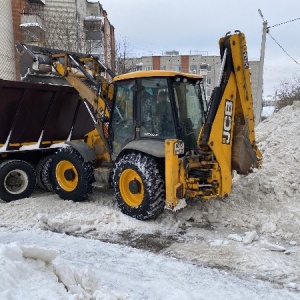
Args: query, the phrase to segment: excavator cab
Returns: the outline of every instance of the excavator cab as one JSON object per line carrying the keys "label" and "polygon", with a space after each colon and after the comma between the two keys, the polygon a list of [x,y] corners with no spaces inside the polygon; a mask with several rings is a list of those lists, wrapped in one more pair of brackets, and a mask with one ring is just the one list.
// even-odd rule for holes
{"label": "excavator cab", "polygon": [[[112,154],[115,160],[122,150],[136,147],[141,151],[157,157],[164,157],[164,152],[163,145],[166,139],[177,139],[183,141],[186,149],[193,149],[197,147],[197,139],[204,121],[206,110],[206,102],[202,77],[198,75],[186,74],[168,71],[150,71],[146,72],[135,72],[118,76],[114,78],[115,90],[115,96],[111,113],[110,135],[112,138],[113,150]],[[144,146],[151,139],[152,147],[141,147],[139,142],[144,141]]]}

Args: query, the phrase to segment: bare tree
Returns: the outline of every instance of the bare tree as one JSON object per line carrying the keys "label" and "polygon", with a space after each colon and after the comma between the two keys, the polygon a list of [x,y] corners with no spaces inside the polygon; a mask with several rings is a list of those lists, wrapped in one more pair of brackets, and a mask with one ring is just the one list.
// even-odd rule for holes
{"label": "bare tree", "polygon": [[120,42],[117,42],[116,45],[116,74],[123,74],[128,72],[132,69],[131,66],[128,66],[127,61],[127,60],[129,56],[129,49],[130,49],[128,41],[126,37]]}
{"label": "bare tree", "polygon": [[282,108],[288,105],[292,105],[294,101],[300,101],[300,75],[294,75],[292,79],[292,80],[287,83],[286,81],[282,82],[280,86],[277,90],[276,104],[275,111],[277,111]]}

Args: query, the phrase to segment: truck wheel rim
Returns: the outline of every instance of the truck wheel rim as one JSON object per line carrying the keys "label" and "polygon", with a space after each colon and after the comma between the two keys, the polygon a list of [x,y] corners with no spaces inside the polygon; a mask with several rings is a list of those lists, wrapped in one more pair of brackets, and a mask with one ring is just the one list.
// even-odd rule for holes
{"label": "truck wheel rim", "polygon": [[[141,178],[137,172],[131,169],[128,169],[123,171],[120,177],[119,184],[121,195],[124,201],[127,205],[131,207],[135,207],[139,206],[142,202],[144,197],[144,192],[143,183]],[[133,181],[134,182],[139,185],[140,189],[139,192],[132,192],[130,189],[130,185]]]}
{"label": "truck wheel rim", "polygon": [[62,189],[69,192],[74,190],[77,187],[78,183],[78,174],[76,169],[74,165],[70,162],[66,160],[62,160],[57,164],[56,171],[56,178],[58,183]]}
{"label": "truck wheel rim", "polygon": [[28,185],[28,177],[25,171],[18,169],[16,169],[11,171],[5,176],[4,182],[4,186],[7,192],[9,192],[11,194],[19,194],[25,191]]}

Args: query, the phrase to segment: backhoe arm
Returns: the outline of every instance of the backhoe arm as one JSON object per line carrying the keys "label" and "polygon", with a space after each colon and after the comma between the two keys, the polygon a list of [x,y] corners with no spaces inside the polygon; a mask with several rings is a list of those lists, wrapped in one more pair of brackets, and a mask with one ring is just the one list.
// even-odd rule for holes
{"label": "backhoe arm", "polygon": [[261,153],[257,147],[255,140],[253,103],[250,76],[250,72],[247,51],[246,41],[243,33],[238,32],[232,35],[228,35],[220,39],[219,43],[220,47],[223,69],[221,68],[219,84],[215,89],[210,105],[206,121],[199,140],[199,148],[205,152],[210,152],[218,163],[218,170],[214,170],[215,177],[220,178],[218,194],[223,196],[227,194],[231,191],[232,179],[231,171],[235,170],[241,174],[246,174],[250,171],[252,167],[259,167],[261,163],[262,157]]}
{"label": "backhoe arm", "polygon": [[209,103],[206,118],[198,139],[198,149],[191,151],[180,157],[175,151],[180,145],[178,140],[169,141],[165,142],[166,156],[166,196],[167,207],[175,208],[180,198],[192,198],[198,196],[204,199],[227,196],[231,192],[232,182],[232,171],[236,170],[239,174],[248,174],[253,167],[260,167],[262,160],[262,155],[255,143],[254,120],[253,103],[246,43],[244,34],[237,32],[232,35],[227,35],[220,39],[219,43],[222,62],[219,79]]}

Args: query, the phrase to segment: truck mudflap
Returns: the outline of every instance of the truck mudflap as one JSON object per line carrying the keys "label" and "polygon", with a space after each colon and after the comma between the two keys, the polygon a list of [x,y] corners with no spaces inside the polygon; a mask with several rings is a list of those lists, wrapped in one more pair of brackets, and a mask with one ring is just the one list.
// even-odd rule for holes
{"label": "truck mudflap", "polygon": [[38,84],[12,81],[0,80],[0,109],[1,113],[0,124],[0,153],[14,151],[50,148],[54,144],[71,140],[83,139],[86,134],[94,129],[94,124],[83,102],[80,98],[78,93],[74,88],[66,86],[60,86],[45,84]]}

